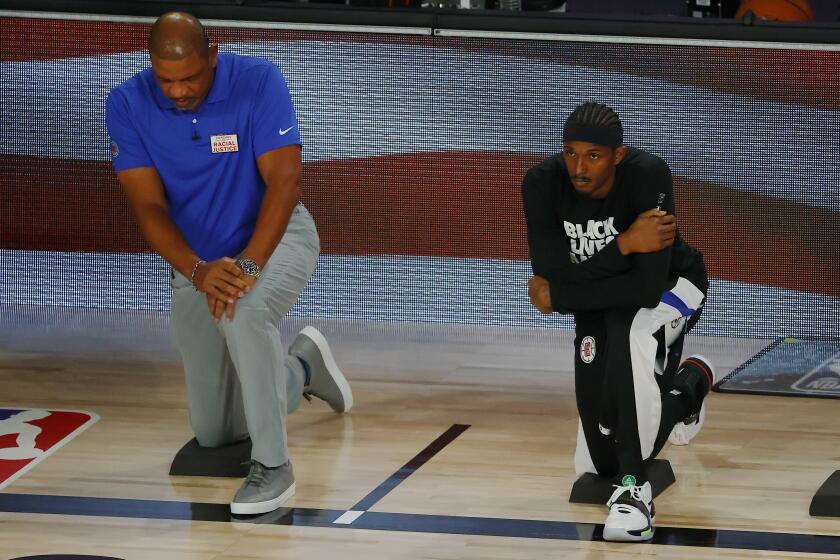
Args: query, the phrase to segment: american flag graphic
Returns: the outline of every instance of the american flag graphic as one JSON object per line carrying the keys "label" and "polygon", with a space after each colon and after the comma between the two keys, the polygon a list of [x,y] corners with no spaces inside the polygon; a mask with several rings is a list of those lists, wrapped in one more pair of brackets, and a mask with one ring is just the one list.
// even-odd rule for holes
{"label": "american flag graphic", "polygon": [[[674,172],[678,223],[685,239],[702,251],[713,282],[705,312],[695,332],[731,336],[840,336],[840,171],[833,156],[840,142],[840,51],[683,45],[469,38],[210,27],[209,35],[222,51],[266,57],[283,70],[295,101],[304,145],[304,202],[315,217],[323,243],[320,266],[294,314],[358,319],[568,327],[570,317],[543,318],[528,305],[525,283],[530,273],[519,187],[527,168],[560,150],[562,123],[577,104],[594,99],[611,105],[622,118],[627,143],[664,157]],[[147,24],[5,17],[1,19],[2,116],[0,190],[3,202],[0,277],[11,303],[162,309],[168,308],[167,269],[144,243],[111,168],[109,142],[103,121],[106,92],[148,65]],[[30,280],[43,266],[59,272],[49,287]]]}

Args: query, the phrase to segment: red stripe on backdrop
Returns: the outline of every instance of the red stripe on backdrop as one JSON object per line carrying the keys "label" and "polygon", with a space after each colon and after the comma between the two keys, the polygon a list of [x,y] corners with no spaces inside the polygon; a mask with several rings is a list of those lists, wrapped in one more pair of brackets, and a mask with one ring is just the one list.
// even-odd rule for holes
{"label": "red stripe on backdrop", "polygon": [[832,110],[840,110],[840,94],[836,85],[840,80],[840,52],[674,45],[654,45],[619,43],[611,44],[588,42],[575,43],[574,49],[568,47],[569,43],[530,41],[483,40],[479,44],[473,40],[453,38],[438,38],[438,47],[460,48],[477,52],[534,59],[661,80],[665,83],[682,84],[701,87],[709,90],[752,97],[763,100],[795,104]]}
{"label": "red stripe on backdrop", "polygon": [[[521,176],[541,157],[507,153],[437,152],[306,163],[303,200],[317,219],[324,254],[355,255],[387,254],[524,260],[528,258],[519,191]],[[703,251],[711,277],[807,291],[840,297],[839,238],[840,214],[779,199],[774,199],[677,177],[675,188],[679,223],[685,239]],[[148,252],[108,162],[61,160],[21,156],[0,156],[0,196],[4,218],[0,227],[0,248],[55,251]]]}
{"label": "red stripe on backdrop", "polygon": [[142,24],[128,24],[50,19],[0,18],[0,62],[21,62],[59,59],[103,55],[141,50],[146,50],[148,35],[151,26]]}
{"label": "red stripe on backdrop", "polygon": [[[304,31],[221,28],[210,27],[208,31],[212,41],[220,43],[255,41],[284,42],[302,40],[340,41],[347,43],[406,44],[429,48],[444,48],[484,54],[512,56],[614,71],[675,83],[699,86],[710,90],[749,96],[761,99],[840,111],[840,97],[837,86],[840,81],[840,52],[804,51],[736,48],[623,44],[577,43],[570,49],[567,43],[431,37],[378,34],[308,32]],[[111,54],[145,49],[149,25],[141,24],[12,18],[0,18],[0,61],[31,61]]]}

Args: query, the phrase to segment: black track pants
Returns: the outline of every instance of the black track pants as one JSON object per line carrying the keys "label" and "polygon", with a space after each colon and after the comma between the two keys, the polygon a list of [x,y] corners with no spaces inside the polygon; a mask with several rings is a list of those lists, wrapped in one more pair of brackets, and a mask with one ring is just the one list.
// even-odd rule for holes
{"label": "black track pants", "polygon": [[702,291],[684,278],[679,278],[673,288],[663,294],[661,302],[656,308],[620,309],[589,313],[576,313],[575,364],[576,399],[580,420],[575,461],[576,473],[591,472],[610,477],[634,475],[640,485],[646,480],[642,463],[645,459],[654,458],[661,449],[676,422],[683,420],[689,414],[684,398],[669,393],[671,381],[681,358],[684,335],[699,317],[705,297]]}

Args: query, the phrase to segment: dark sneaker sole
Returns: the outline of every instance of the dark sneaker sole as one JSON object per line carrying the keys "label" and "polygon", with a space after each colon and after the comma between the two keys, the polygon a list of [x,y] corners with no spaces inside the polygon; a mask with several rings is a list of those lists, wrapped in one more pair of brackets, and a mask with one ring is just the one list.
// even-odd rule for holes
{"label": "dark sneaker sole", "polygon": [[706,396],[710,392],[716,381],[716,376],[714,368],[709,361],[702,356],[698,355],[694,355],[684,359],[683,364],[688,363],[693,365],[702,371],[705,377],[707,385]]}

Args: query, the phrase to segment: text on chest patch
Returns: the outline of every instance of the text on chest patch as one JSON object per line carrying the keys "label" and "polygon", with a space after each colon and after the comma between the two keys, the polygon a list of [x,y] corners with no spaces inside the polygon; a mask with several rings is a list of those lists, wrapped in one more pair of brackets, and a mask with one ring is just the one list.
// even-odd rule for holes
{"label": "text on chest patch", "polygon": [[238,136],[235,134],[227,134],[223,135],[215,135],[211,136],[211,152],[214,153],[237,152],[239,150],[238,145]]}

